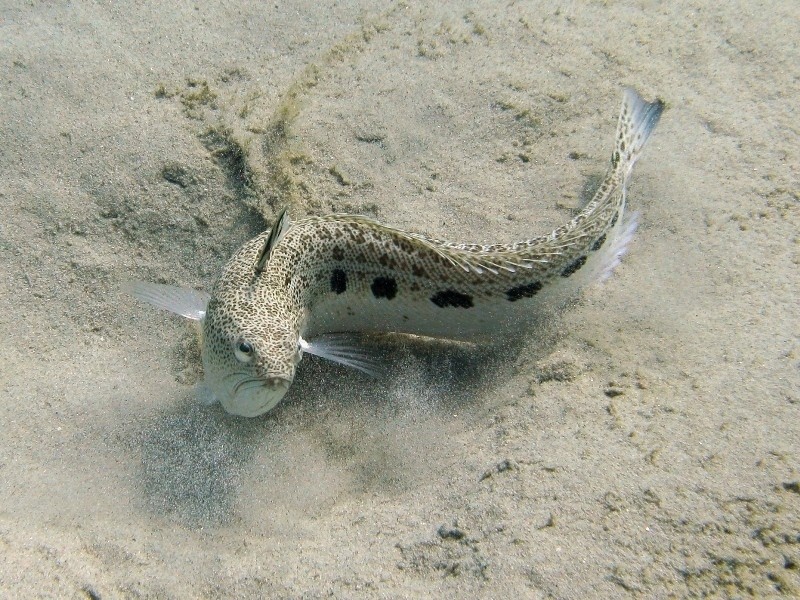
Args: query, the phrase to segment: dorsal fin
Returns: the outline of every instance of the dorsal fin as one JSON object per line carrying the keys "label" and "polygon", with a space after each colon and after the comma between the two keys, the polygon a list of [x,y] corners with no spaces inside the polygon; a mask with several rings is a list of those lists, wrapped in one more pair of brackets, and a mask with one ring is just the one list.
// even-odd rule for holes
{"label": "dorsal fin", "polygon": [[264,246],[257,260],[255,269],[256,273],[261,273],[264,269],[274,248],[286,232],[290,226],[290,220],[287,213],[287,209],[283,209],[279,214],[272,227],[269,234],[266,239]]}

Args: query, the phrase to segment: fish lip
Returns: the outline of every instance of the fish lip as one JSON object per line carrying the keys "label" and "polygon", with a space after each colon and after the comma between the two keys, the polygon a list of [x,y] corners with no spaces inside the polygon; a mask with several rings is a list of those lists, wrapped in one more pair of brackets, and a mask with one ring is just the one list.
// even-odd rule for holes
{"label": "fish lip", "polygon": [[[220,402],[226,412],[233,415],[252,418],[259,416],[273,409],[282,399],[291,385],[291,381],[281,377],[270,377],[265,379],[249,376],[237,382],[230,390],[225,399]],[[246,402],[254,399],[260,400],[256,405]]]}
{"label": "fish lip", "polygon": [[251,377],[245,379],[239,380],[233,387],[231,395],[235,397],[241,389],[243,385],[251,383],[256,383],[260,385],[265,384],[259,378],[255,377]]}

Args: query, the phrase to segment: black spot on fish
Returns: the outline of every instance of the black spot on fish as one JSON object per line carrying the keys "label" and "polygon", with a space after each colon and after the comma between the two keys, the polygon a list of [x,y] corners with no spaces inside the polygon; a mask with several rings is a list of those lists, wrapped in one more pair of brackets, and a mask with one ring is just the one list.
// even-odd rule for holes
{"label": "black spot on fish", "polygon": [[460,308],[470,308],[474,306],[473,299],[470,295],[464,294],[454,290],[446,290],[435,293],[430,299],[433,303],[442,308],[450,306]]}
{"label": "black spot on fish", "polygon": [[606,234],[602,234],[595,242],[591,247],[591,251],[596,251],[600,249],[604,243],[606,239]]}
{"label": "black spot on fish", "polygon": [[581,256],[565,268],[561,273],[561,277],[569,277],[582,267],[586,263],[587,257],[585,256]]}
{"label": "black spot on fish", "polygon": [[391,257],[387,254],[382,254],[378,257],[378,261],[382,266],[390,268],[394,268],[394,262]]}
{"label": "black spot on fish", "polygon": [[619,216],[619,212],[616,212],[613,217],[610,224],[610,227],[612,227],[617,223]]}
{"label": "black spot on fish", "polygon": [[331,253],[334,260],[338,261],[342,261],[344,258],[344,254],[342,248],[338,246],[334,246]]}
{"label": "black spot on fish", "polygon": [[334,269],[332,272],[330,281],[331,289],[335,294],[340,294],[346,291],[347,287],[347,276],[344,270],[338,269]]}
{"label": "black spot on fish", "polygon": [[541,282],[537,281],[532,283],[514,287],[506,291],[506,296],[509,301],[514,302],[523,298],[529,298],[534,296],[542,289],[543,285]]}
{"label": "black spot on fish", "polygon": [[400,248],[403,252],[411,254],[413,247],[409,241],[403,238],[394,238],[392,241],[394,246]]}
{"label": "black spot on fish", "polygon": [[612,154],[611,163],[612,169],[617,167],[620,157],[619,153],[616,151]]}
{"label": "black spot on fish", "polygon": [[397,293],[397,283],[395,279],[388,277],[376,277],[371,284],[371,290],[375,298],[385,298],[389,300],[393,299]]}

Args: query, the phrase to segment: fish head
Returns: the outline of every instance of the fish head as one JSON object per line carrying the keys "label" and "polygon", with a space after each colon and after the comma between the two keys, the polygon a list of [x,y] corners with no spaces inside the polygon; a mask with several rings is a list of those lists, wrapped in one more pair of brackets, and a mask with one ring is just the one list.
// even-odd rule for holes
{"label": "fish head", "polygon": [[207,312],[203,321],[203,336],[202,351],[205,385],[228,413],[246,417],[254,417],[264,414],[276,406],[287,392],[294,378],[296,368],[301,356],[298,332],[284,319],[257,318],[269,314],[269,306],[256,306],[247,301],[233,302],[218,302],[213,299],[209,302]]}

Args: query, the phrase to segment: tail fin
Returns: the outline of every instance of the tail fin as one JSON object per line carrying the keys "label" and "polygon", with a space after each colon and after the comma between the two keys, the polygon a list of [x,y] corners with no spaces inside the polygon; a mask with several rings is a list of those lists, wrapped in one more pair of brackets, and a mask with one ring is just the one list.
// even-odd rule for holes
{"label": "tail fin", "polygon": [[663,100],[657,99],[651,103],[646,102],[635,90],[628,87],[625,91],[617,128],[615,149],[612,159],[612,168],[621,173],[624,182],[626,180],[652,132],[657,124],[664,109]]}
{"label": "tail fin", "polygon": [[608,278],[619,263],[633,237],[638,225],[638,213],[623,217],[626,203],[626,186],[628,178],[645,145],[657,124],[664,109],[664,104],[659,98],[648,104],[635,90],[628,88],[624,94],[616,135],[616,143],[611,162],[611,170],[607,177],[606,182],[619,187],[614,196],[619,201],[619,208],[608,235],[611,241],[603,246],[591,272],[593,279],[603,282]]}

